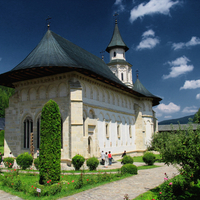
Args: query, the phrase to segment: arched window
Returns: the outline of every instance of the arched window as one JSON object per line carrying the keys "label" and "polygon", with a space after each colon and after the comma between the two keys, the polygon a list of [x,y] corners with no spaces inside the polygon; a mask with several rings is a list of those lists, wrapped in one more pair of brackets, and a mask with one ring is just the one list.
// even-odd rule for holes
{"label": "arched window", "polygon": [[40,143],[40,129],[41,119],[40,116],[37,120],[37,149],[39,149]]}
{"label": "arched window", "polygon": [[61,117],[61,148],[63,148],[63,121]]}
{"label": "arched window", "polygon": [[116,57],[116,52],[114,52],[114,57]]}
{"label": "arched window", "polygon": [[29,117],[27,117],[24,121],[24,148],[27,148],[25,149],[29,148],[30,144],[30,133],[34,132],[33,131],[33,122],[31,118]]}
{"label": "arched window", "polygon": [[123,82],[123,73],[121,73],[121,79]]}

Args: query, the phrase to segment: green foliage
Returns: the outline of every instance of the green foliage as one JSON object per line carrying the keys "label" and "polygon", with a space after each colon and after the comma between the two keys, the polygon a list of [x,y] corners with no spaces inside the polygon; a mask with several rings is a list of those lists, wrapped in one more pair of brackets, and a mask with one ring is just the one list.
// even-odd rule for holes
{"label": "green foliage", "polygon": [[34,159],[34,165],[37,170],[39,169],[39,158],[35,158],[37,159]]}
{"label": "green foliage", "polygon": [[45,184],[47,180],[52,180],[52,183],[57,183],[60,179],[61,168],[60,164],[61,160],[61,116],[59,110],[59,108],[55,101],[51,100],[49,100],[44,106],[42,110],[41,119],[41,128],[40,137],[41,141],[40,146],[39,167],[40,177],[40,181],[39,179],[40,184]]}
{"label": "green foliage", "polygon": [[128,173],[131,174],[137,174],[137,166],[136,166],[132,164],[129,163],[124,165],[121,167],[121,173],[124,174]]}
{"label": "green foliage", "polygon": [[13,88],[9,88],[4,86],[0,86],[0,118],[5,118],[5,107],[6,109],[9,105],[9,98],[14,94],[15,90]]}
{"label": "green foliage", "polygon": [[84,157],[80,155],[77,155],[72,158],[72,163],[75,168],[75,170],[79,170],[84,163],[85,162],[85,158]]}
{"label": "green foliage", "polygon": [[149,152],[151,150],[159,151],[161,148],[165,148],[166,144],[164,143],[169,140],[174,133],[172,132],[173,133],[167,132],[160,132],[162,133],[157,133],[153,135],[150,146],[148,148]]}
{"label": "green foliage", "polygon": [[196,131],[193,131],[193,130],[192,126],[188,126],[190,127],[185,130],[183,130],[179,129],[176,133],[172,134],[173,133],[168,133],[169,136],[167,140],[161,142],[160,144],[159,151],[162,156],[165,163],[168,164],[179,164],[180,166],[179,170],[181,174],[183,174],[188,182],[193,182],[194,180],[195,184],[199,178],[200,180],[200,127],[198,127]]}
{"label": "green foliage", "polygon": [[153,165],[155,161],[156,157],[155,156],[152,152],[146,152],[143,156],[143,161],[148,165]]}
{"label": "green foliage", "polygon": [[193,119],[193,122],[196,123],[200,123],[200,108],[199,108]]}
{"label": "green foliage", "polygon": [[0,133],[0,146],[4,146],[4,135],[5,131],[3,130],[1,130]]}
{"label": "green foliage", "polygon": [[3,162],[4,162],[5,167],[9,168],[13,168],[12,167],[14,163],[14,158],[10,157],[6,157],[8,158],[4,158]]}
{"label": "green foliage", "polygon": [[88,166],[90,171],[96,170],[96,168],[97,168],[99,164],[99,160],[95,157],[93,157],[89,158],[86,162],[87,166]]}
{"label": "green foliage", "polygon": [[127,164],[130,163],[128,164],[133,164],[134,161],[132,157],[128,155],[125,155],[122,160],[122,164]]}
{"label": "green foliage", "polygon": [[24,170],[28,168],[32,165],[33,161],[33,159],[31,155],[31,154],[28,153],[28,152],[24,152],[26,153],[23,153],[17,156],[16,160],[17,164],[21,167],[20,168]]}

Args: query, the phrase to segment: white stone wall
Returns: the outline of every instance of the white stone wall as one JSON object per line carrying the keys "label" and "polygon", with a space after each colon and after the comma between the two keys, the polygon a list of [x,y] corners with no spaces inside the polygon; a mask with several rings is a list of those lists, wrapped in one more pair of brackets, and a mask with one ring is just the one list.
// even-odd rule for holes
{"label": "white stone wall", "polygon": [[10,106],[6,109],[5,132],[5,158],[12,150],[14,157],[30,149],[23,149],[24,132],[23,127],[23,123],[27,116],[33,120],[33,126],[35,153],[36,158],[37,126],[37,121],[41,114],[42,108],[49,99],[53,99],[59,106],[63,123],[63,148],[61,151],[61,157],[63,162],[69,160],[78,153],[87,158],[93,155],[99,157],[102,150],[107,151],[111,151],[113,155],[120,155],[125,149],[128,153],[132,153],[145,150],[147,141],[151,138],[154,128],[154,120],[152,110],[152,103],[151,99],[140,99],[128,93],[111,86],[74,72],[21,82],[15,84],[16,92],[10,99]]}

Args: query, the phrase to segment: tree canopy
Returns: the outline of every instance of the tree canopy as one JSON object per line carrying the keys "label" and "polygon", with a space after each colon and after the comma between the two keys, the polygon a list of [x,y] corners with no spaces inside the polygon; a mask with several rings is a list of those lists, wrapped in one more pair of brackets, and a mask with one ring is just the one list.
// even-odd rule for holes
{"label": "tree canopy", "polygon": [[200,108],[199,108],[194,117],[193,120],[194,123],[200,123]]}
{"label": "tree canopy", "polygon": [[9,98],[14,94],[15,90],[12,88],[7,87],[3,86],[0,86],[0,118],[5,118],[5,107],[6,109],[9,105]]}

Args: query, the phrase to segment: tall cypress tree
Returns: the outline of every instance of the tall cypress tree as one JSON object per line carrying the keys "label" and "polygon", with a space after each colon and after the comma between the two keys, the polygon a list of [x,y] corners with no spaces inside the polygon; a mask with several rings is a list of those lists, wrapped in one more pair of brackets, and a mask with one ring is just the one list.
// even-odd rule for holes
{"label": "tall cypress tree", "polygon": [[59,108],[56,102],[52,100],[49,100],[44,106],[42,110],[41,119],[40,143],[39,165],[40,178],[39,183],[45,185],[46,181],[51,180],[53,184],[54,183],[58,182],[60,180],[61,166],[60,168],[61,156],[61,116],[59,110]]}

